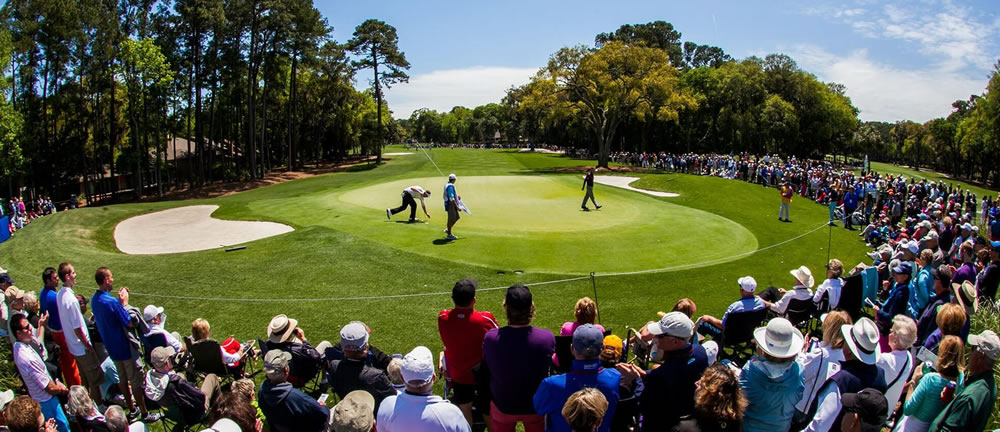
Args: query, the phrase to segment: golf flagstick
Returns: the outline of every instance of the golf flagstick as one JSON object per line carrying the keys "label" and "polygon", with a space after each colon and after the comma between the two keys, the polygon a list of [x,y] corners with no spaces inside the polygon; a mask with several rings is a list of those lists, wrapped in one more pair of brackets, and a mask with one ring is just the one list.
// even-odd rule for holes
{"label": "golf flagstick", "polygon": [[437,170],[442,177],[445,175],[443,173],[434,161],[430,156],[424,147],[417,143],[418,148],[420,148],[425,155]]}

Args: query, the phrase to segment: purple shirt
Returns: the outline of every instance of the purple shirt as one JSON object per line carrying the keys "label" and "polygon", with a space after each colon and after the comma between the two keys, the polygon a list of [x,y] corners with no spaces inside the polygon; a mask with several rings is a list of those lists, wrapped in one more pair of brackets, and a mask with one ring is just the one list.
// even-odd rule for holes
{"label": "purple shirt", "polygon": [[490,387],[494,403],[502,413],[514,415],[534,414],[533,397],[541,381],[547,377],[553,353],[555,349],[555,338],[551,331],[530,326],[515,328],[509,327],[493,329],[486,333],[483,344],[483,358],[491,374]]}
{"label": "purple shirt", "polygon": [[952,283],[961,285],[965,281],[976,282],[976,272],[975,268],[972,263],[963,263],[955,272],[952,279]]}

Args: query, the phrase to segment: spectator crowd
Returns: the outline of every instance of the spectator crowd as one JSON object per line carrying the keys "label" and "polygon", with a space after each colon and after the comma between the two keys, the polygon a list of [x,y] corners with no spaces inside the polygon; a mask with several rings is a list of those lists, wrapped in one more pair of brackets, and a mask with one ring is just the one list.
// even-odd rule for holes
{"label": "spectator crowd", "polygon": [[95,269],[96,291],[89,297],[74,292],[78,276],[70,262],[42,270],[43,289],[37,294],[18,289],[9,274],[0,268],[0,288],[6,297],[0,312],[0,335],[6,336],[26,394],[0,393],[1,420],[11,431],[141,431],[158,421],[175,430],[258,431],[266,424],[271,431],[515,431],[519,423],[525,431],[881,431],[985,431],[996,400],[995,366],[1000,353],[1000,339],[991,329],[973,333],[970,325],[975,314],[997,314],[995,302],[1000,278],[1000,232],[995,201],[985,196],[978,210],[976,195],[949,185],[874,173],[855,174],[826,163],[775,157],[615,154],[619,162],[788,187],[798,195],[831,207],[848,229],[857,224],[862,240],[873,247],[868,260],[849,267],[832,258],[819,273],[805,265],[788,269],[787,285],[760,287],[751,274],[733,281],[733,303],[719,316],[698,313],[697,302],[687,297],[636,328],[610,329],[598,324],[597,303],[586,297],[576,301],[572,318],[556,332],[532,325],[536,312],[530,287],[522,285],[507,287],[499,317],[476,306],[476,280],[458,280],[452,290],[452,307],[438,313],[442,353],[418,345],[405,354],[387,354],[375,346],[372,329],[360,321],[341,327],[338,341],[310,341],[295,318],[277,314],[263,332],[245,341],[212,339],[209,321],[195,319],[188,337],[167,328],[167,311],[155,305],[133,306],[127,288],[116,288],[111,268]]}
{"label": "spectator crowd", "polygon": [[8,216],[8,229],[10,233],[23,228],[27,224],[36,218],[57,212],[56,207],[48,196],[39,196],[37,199],[26,202],[21,197],[15,197],[8,200],[0,199],[0,217]]}

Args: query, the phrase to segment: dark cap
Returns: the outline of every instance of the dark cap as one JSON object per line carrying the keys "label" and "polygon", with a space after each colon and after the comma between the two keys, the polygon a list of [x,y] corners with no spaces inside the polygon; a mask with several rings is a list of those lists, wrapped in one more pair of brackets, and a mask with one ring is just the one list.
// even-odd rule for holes
{"label": "dark cap", "polygon": [[1,274],[0,275],[0,283],[5,283],[14,284],[14,279],[7,273],[3,273]]}
{"label": "dark cap", "polygon": [[519,284],[509,287],[505,296],[505,303],[508,308],[518,309],[521,310],[530,308],[532,304],[532,295],[528,287]]}
{"label": "dark cap", "polygon": [[885,424],[888,412],[888,406],[887,401],[883,394],[875,389],[867,388],[855,393],[849,393],[842,396],[842,407],[845,412],[850,412],[857,413],[862,423],[862,431],[868,432],[873,431],[875,432],[880,431]]}
{"label": "dark cap", "polygon": [[456,282],[453,288],[452,294],[452,298],[456,306],[466,306],[475,298],[475,294],[478,287],[477,281],[474,279],[468,278]]}

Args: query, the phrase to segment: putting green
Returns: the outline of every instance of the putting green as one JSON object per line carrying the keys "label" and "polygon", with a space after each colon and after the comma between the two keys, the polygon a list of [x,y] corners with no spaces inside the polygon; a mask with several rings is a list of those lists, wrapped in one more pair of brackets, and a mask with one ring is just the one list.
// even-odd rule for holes
{"label": "putting green", "polygon": [[[521,270],[535,272],[584,274],[592,271],[601,273],[642,270],[695,264],[723,259],[756,249],[758,245],[755,237],[744,227],[726,218],[619,188],[598,186],[595,191],[602,210],[586,212],[580,210],[582,195],[579,176],[548,175],[522,175],[518,176],[461,176],[455,186],[473,214],[464,214],[453,230],[460,240],[445,242],[443,232],[447,218],[443,208],[443,183],[440,177],[399,179],[297,198],[250,202],[251,210],[283,219],[282,214],[285,210],[294,223],[327,226],[399,249],[446,260],[478,265],[504,271]],[[398,214],[390,221],[385,218],[385,208],[399,206],[401,190],[412,185],[419,185],[433,192],[425,201],[432,218],[418,223],[406,223],[408,213]],[[301,208],[316,205],[316,210],[303,221]],[[418,209],[418,217],[426,219]]]}

